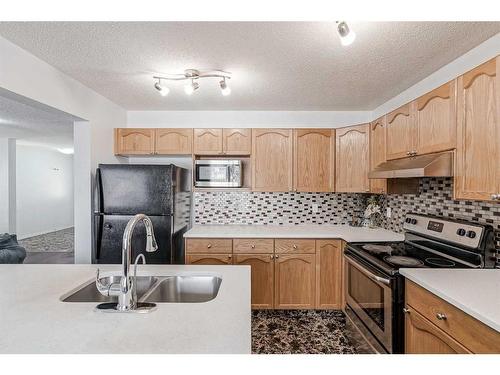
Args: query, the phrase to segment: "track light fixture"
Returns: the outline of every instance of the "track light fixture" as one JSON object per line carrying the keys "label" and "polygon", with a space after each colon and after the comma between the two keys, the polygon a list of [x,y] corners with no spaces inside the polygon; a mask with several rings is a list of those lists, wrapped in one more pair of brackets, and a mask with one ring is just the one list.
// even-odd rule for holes
{"label": "track light fixture", "polygon": [[199,88],[199,84],[193,80],[192,78],[191,83],[187,84],[184,88],[185,93],[188,95],[192,95],[196,89],[197,90]]}
{"label": "track light fixture", "polygon": [[221,80],[219,84],[220,84],[221,92],[223,96],[227,96],[231,94],[231,88],[227,85],[226,80],[224,77],[223,80]]}
{"label": "track light fixture", "polygon": [[[186,80],[191,81],[184,86],[184,92],[188,95],[192,95],[200,86],[198,81],[203,78],[218,78],[222,79],[219,83],[222,95],[226,96],[231,94],[231,90],[226,81],[227,80],[231,79],[231,73],[220,70],[205,71],[201,71],[194,69],[186,69],[183,74],[175,74],[163,76],[153,76],[153,79],[157,80],[154,86],[162,96],[168,95],[169,89],[161,84],[161,80],[169,80],[173,81]],[[166,90],[165,95],[163,92]]]}
{"label": "track light fixture", "polygon": [[356,35],[354,31],[350,29],[346,22],[344,21],[337,21],[337,31],[340,37],[341,43],[343,46],[347,46],[353,43],[356,37]]}
{"label": "track light fixture", "polygon": [[154,86],[161,96],[167,96],[170,90],[166,87],[161,84],[161,80],[159,79],[158,78],[158,82],[155,83]]}

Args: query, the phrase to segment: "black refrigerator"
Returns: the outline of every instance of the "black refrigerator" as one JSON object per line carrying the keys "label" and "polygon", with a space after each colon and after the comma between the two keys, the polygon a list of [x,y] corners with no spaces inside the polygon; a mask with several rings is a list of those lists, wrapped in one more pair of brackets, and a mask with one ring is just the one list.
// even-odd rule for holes
{"label": "black refrigerator", "polygon": [[137,223],[132,240],[133,261],[139,253],[143,253],[148,264],[184,264],[184,247],[183,234],[190,228],[191,206],[191,183],[190,172],[186,169],[171,165],[100,164],[96,172],[96,195],[94,217],[94,240],[93,262],[103,264],[116,264],[122,262],[122,240],[125,228],[129,220],[136,214],[142,213],[150,217],[153,224],[155,236],[158,244],[158,251],[150,253],[145,252],[146,235],[143,223]]}

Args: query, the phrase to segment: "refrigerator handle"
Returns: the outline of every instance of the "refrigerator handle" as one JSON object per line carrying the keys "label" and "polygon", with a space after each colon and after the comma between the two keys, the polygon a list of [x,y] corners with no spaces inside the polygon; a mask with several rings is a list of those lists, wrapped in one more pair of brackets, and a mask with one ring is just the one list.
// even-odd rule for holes
{"label": "refrigerator handle", "polygon": [[102,213],[103,211],[103,201],[102,186],[101,173],[99,168],[96,169],[95,186],[95,194],[94,205],[95,203],[94,212],[97,213]]}

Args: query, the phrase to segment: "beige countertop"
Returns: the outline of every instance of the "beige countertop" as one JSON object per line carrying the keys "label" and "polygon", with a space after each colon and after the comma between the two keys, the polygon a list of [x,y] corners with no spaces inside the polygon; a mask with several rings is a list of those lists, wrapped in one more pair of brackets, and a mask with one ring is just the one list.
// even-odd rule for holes
{"label": "beige countertop", "polygon": [[404,236],[402,234],[379,228],[373,229],[361,227],[354,227],[347,225],[298,225],[290,226],[268,225],[196,225],[184,234],[184,238],[298,238],[331,239],[338,238],[350,242],[374,242],[397,241],[404,241]]}
{"label": "beige countertop", "polygon": [[403,268],[399,270],[402,275],[475,318],[499,332],[500,332],[500,269],[419,269]]}
{"label": "beige countertop", "polygon": [[[250,270],[250,266],[201,266],[153,265],[139,266],[137,275],[172,275],[190,273],[220,276],[222,280],[218,295],[214,300],[202,303],[160,303],[155,311],[146,314],[128,313],[105,313],[93,311],[97,303],[65,303],[60,301],[61,296],[95,277],[96,265],[41,265],[23,264],[19,265],[1,264],[0,272],[0,353],[93,353],[234,353],[249,354],[251,349]],[[120,266],[101,266],[102,275],[119,274]]]}

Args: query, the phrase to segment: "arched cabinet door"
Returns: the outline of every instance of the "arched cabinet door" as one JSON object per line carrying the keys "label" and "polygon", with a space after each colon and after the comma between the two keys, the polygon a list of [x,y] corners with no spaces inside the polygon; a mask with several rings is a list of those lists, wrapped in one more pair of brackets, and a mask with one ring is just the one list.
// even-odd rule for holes
{"label": "arched cabinet door", "polygon": [[184,129],[164,128],[156,129],[155,153],[159,155],[190,155],[192,152],[193,129]]}
{"label": "arched cabinet door", "polygon": [[315,254],[275,254],[275,308],[280,309],[313,309],[315,305]]}
{"label": "arched cabinet door", "polygon": [[115,131],[115,147],[114,151],[115,155],[148,155],[154,153],[154,129],[132,128],[117,128]]}
{"label": "arched cabinet door", "polygon": [[335,131],[331,129],[296,129],[294,132],[294,190],[308,192],[326,192],[333,191],[334,187],[334,163],[335,157],[334,152],[335,144]]}
{"label": "arched cabinet door", "polygon": [[241,128],[237,129],[229,128],[223,128],[223,153],[227,155],[251,155],[251,129],[247,128],[245,129]]}
{"label": "arched cabinet door", "polygon": [[[370,170],[372,170],[382,163],[386,162],[387,158],[386,157],[386,115],[370,123]],[[370,179],[370,192],[377,194],[383,194],[387,193],[387,183],[386,179]]]}
{"label": "arched cabinet door", "polygon": [[411,152],[416,151],[415,139],[416,135],[416,125],[414,109],[416,103],[412,102],[405,105],[388,114],[387,117],[387,154],[386,156],[388,160],[402,158],[409,156]]}
{"label": "arched cabinet door", "polygon": [[407,307],[407,312],[405,315],[405,354],[468,354],[470,351],[425,318],[413,309]]}
{"label": "arched cabinet door", "polygon": [[193,153],[197,155],[222,155],[223,152],[222,147],[223,138],[222,135],[222,129],[208,128],[202,129],[194,129],[193,134]]}
{"label": "arched cabinet door", "polygon": [[292,190],[292,148],[293,146],[291,129],[253,129],[252,134],[252,185],[254,191],[271,191],[275,192]]}
{"label": "arched cabinet door", "polygon": [[336,131],[336,176],[335,180],[337,192],[369,192],[370,188],[368,176],[368,172],[370,168],[369,157],[369,124],[364,124],[355,126],[338,129]]}
{"label": "arched cabinet door", "polygon": [[456,145],[456,80],[453,80],[424,95],[416,100],[416,119],[418,132],[416,150],[418,154],[423,154],[439,152],[453,149]]}
{"label": "arched cabinet door", "polygon": [[271,253],[267,254],[236,254],[234,258],[234,265],[249,265],[251,268],[251,305],[253,309],[272,309],[274,306],[274,255]]}
{"label": "arched cabinet door", "polygon": [[455,178],[455,199],[483,200],[497,200],[500,195],[500,96],[499,89],[500,57],[487,62],[459,77],[457,83],[458,121]]}

